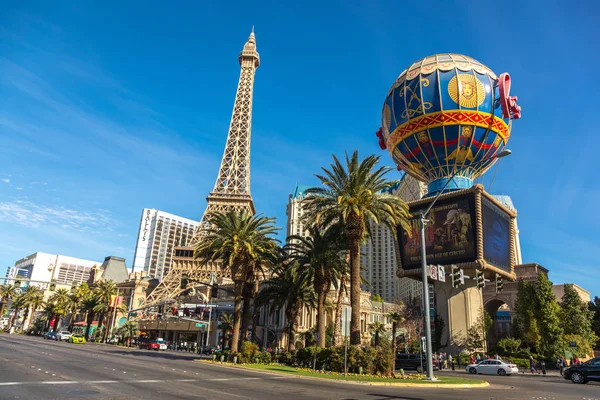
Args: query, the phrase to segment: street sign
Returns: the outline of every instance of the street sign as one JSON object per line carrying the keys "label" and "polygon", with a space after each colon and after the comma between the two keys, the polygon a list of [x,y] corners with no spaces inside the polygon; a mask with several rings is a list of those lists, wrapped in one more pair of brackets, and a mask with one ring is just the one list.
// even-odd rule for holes
{"label": "street sign", "polygon": [[202,327],[207,324],[201,323],[197,323],[196,322],[195,327],[200,328],[198,327]]}
{"label": "street sign", "polygon": [[569,346],[575,348],[573,347],[577,347],[577,342],[571,341],[570,343],[569,341]]}
{"label": "street sign", "polygon": [[434,265],[430,265],[429,268],[429,277],[432,279],[437,280],[438,278],[438,267]]}
{"label": "street sign", "polygon": [[465,278],[464,271],[465,270],[461,269],[460,268],[459,273],[460,278],[459,278],[461,286],[462,285],[464,285],[464,280]]}
{"label": "street sign", "polygon": [[352,308],[349,306],[345,306],[342,310],[342,319],[341,323],[342,327],[342,336],[346,337],[350,335],[350,326],[351,314]]}
{"label": "street sign", "polygon": [[445,270],[444,266],[440,265],[437,266],[438,270],[438,279],[440,282],[444,282],[446,281],[445,276]]}
{"label": "street sign", "polygon": [[319,334],[317,333],[314,334],[315,341],[318,341],[319,339]]}

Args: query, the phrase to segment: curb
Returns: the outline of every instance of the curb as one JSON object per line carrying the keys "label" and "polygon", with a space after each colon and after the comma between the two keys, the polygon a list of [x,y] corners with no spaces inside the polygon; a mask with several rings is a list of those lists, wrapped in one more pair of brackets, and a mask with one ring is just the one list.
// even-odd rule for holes
{"label": "curb", "polygon": [[429,383],[425,384],[421,383],[395,382],[379,382],[355,381],[340,379],[333,379],[317,377],[313,377],[298,375],[291,373],[281,373],[251,368],[240,365],[235,365],[223,364],[206,360],[193,360],[196,362],[218,366],[226,368],[239,369],[274,375],[305,379],[348,384],[375,386],[415,387],[416,388],[469,388],[482,388],[491,386],[488,382],[484,381],[482,383],[470,384],[459,384]]}

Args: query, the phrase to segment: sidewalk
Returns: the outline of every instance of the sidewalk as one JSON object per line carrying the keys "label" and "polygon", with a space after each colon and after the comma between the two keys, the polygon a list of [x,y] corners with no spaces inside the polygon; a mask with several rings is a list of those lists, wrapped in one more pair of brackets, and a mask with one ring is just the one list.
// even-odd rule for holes
{"label": "sidewalk", "polygon": [[[527,370],[521,369],[518,374],[513,374],[513,376],[536,378],[536,377],[540,378],[547,377],[558,377],[562,378],[558,370],[547,370],[545,375],[541,373],[541,370],[533,374]],[[465,375],[474,376],[469,374],[465,370],[462,366],[454,371],[450,369],[446,369],[440,370],[435,372],[435,374],[440,374],[457,375],[461,376]]]}

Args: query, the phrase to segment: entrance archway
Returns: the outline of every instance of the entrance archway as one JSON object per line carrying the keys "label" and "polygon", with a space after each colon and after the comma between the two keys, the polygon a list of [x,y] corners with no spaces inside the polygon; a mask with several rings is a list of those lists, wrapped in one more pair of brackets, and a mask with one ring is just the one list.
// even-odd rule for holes
{"label": "entrance archway", "polygon": [[504,301],[495,297],[484,304],[484,309],[492,319],[493,323],[487,333],[487,339],[488,345],[493,346],[501,339],[510,336],[512,331],[512,312],[509,305]]}

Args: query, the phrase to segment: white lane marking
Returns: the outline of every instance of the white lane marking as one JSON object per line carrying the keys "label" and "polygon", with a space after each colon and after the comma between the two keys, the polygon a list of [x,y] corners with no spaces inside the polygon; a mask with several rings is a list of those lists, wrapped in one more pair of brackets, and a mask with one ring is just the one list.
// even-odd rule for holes
{"label": "white lane marking", "polygon": [[244,378],[220,378],[206,379],[209,381],[219,381],[244,380],[260,380],[264,378],[254,377],[246,377]]}

